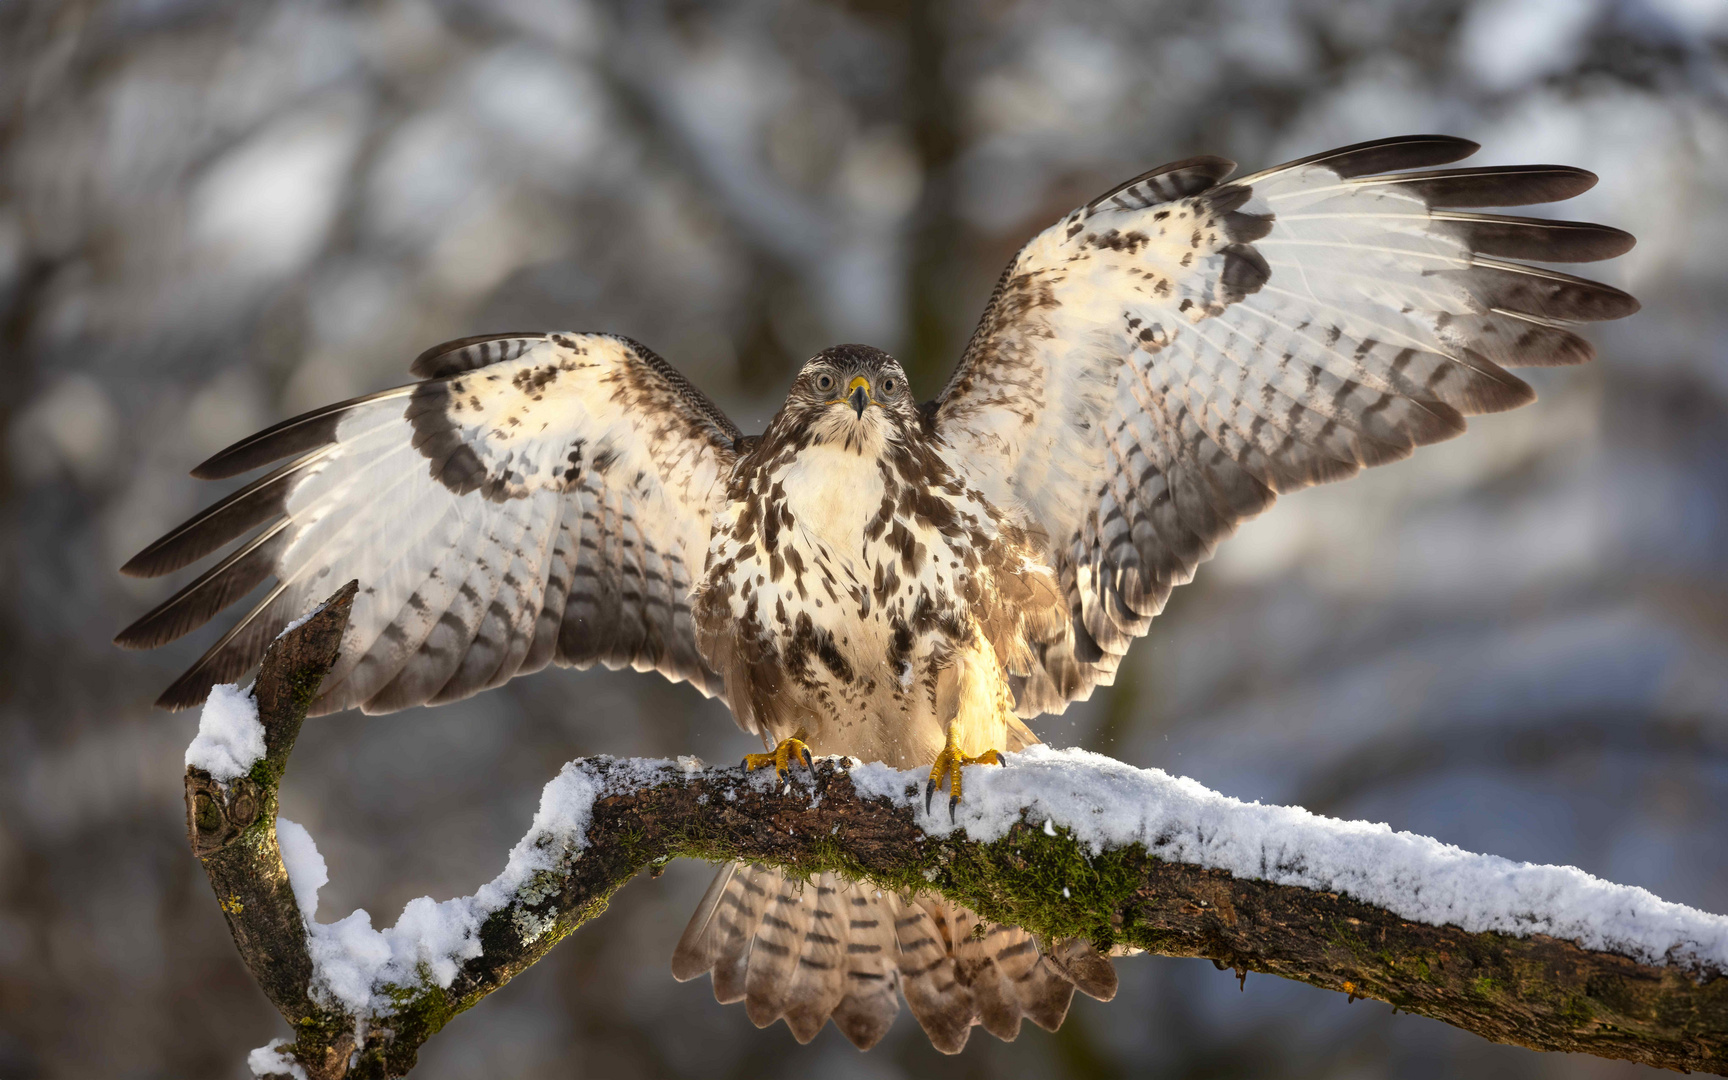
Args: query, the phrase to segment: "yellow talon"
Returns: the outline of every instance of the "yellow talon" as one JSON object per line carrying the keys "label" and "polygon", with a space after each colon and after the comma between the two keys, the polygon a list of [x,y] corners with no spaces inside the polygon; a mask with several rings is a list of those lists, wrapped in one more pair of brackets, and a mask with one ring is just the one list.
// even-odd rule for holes
{"label": "yellow talon", "polygon": [[778,779],[800,759],[808,771],[813,769],[813,759],[810,749],[803,740],[807,737],[807,731],[801,726],[793,735],[783,740],[770,752],[746,755],[741,765],[745,772],[773,765]]}
{"label": "yellow talon", "polygon": [[926,813],[930,812],[930,807],[934,792],[946,774],[950,779],[950,797],[949,804],[951,821],[955,818],[956,808],[962,796],[962,766],[977,764],[1002,765],[998,750],[990,749],[977,756],[967,755],[958,749],[950,732],[946,746],[938,754],[930,774],[926,789]]}

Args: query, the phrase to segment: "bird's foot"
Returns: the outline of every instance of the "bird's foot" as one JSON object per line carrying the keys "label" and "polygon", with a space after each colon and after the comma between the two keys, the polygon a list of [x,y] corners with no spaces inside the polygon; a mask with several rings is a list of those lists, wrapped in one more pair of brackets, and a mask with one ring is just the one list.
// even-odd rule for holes
{"label": "bird's foot", "polygon": [[1002,765],[998,750],[990,749],[976,756],[964,754],[951,740],[938,754],[926,787],[926,812],[929,813],[934,792],[944,779],[945,773],[949,778],[950,794],[949,805],[951,822],[955,819],[957,806],[962,796],[962,766],[978,764]]}
{"label": "bird's foot", "polygon": [[791,769],[796,762],[802,761],[807,770],[813,770],[813,758],[810,750],[803,740],[806,736],[805,730],[801,727],[796,733],[780,742],[773,751],[759,754],[746,754],[741,765],[746,772],[772,765],[778,778]]}

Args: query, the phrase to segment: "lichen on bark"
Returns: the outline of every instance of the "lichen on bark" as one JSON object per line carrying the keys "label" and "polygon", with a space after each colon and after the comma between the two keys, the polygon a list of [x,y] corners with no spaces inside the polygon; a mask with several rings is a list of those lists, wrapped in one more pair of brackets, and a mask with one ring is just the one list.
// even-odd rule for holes
{"label": "lichen on bark", "polygon": [[612,894],[645,867],[653,871],[672,858],[745,859],[808,875],[831,870],[902,892],[932,891],[1047,938],[1085,936],[1101,947],[1130,945],[1150,953],[1211,958],[1219,967],[1278,975],[1439,1019],[1489,1039],[1545,1050],[1576,1051],[1728,1076],[1728,980],[1716,973],[1650,965],[1547,936],[1522,938],[1415,923],[1346,896],[1234,877],[1227,872],[1160,860],[1138,845],[1089,851],[1064,830],[1022,822],[994,841],[926,834],[906,805],[858,795],[844,761],[831,759],[770,786],[731,768],[644,770],[640,764],[595,757],[575,764],[597,777],[629,777],[595,798],[583,843],[528,879],[479,928],[480,955],[464,962],[446,987],[429,977],[386,989],[387,1006],[366,1017],[351,1016],[315,997],[307,931],[282,863],[274,829],[277,790],[309,703],[336,656],[356,586],[351,582],[305,623],[277,640],[263,661],[255,692],[266,733],[266,757],[245,777],[223,786],[195,768],[186,773],[188,832],[244,961],[296,1034],[284,1052],[314,1079],[403,1077],[425,1041],[604,910]]}

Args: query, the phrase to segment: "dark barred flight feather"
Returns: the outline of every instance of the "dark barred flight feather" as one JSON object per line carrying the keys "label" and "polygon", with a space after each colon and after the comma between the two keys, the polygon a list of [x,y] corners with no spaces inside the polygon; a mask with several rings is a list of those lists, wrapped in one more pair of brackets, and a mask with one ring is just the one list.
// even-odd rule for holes
{"label": "dark barred flight feather", "polygon": [[287,420],[230,446],[193,468],[192,476],[202,479],[225,479],[263,466],[283,458],[310,451],[333,441],[337,427],[347,415],[382,401],[407,396],[412,387],[399,387],[326,406]]}
{"label": "dark barred flight feather", "polygon": [[276,519],[286,508],[286,500],[294,478],[315,460],[312,455],[284,466],[221,500],[151,544],[119,569],[128,576],[147,578],[160,576],[182,568],[216,551],[264,522]]}
{"label": "dark barred flight feather", "polygon": [[1587,262],[1604,260],[1624,254],[1634,246],[1636,238],[1624,231],[1601,225],[1563,220],[1477,214],[1453,211],[1438,211],[1429,215],[1474,252],[1483,255],[1548,262]]}
{"label": "dark barred flight feather", "polygon": [[[343,580],[361,582],[341,652],[312,709],[386,711],[456,700],[553,663],[656,671],[726,699],[738,724],[770,744],[797,733],[813,751],[926,767],[946,745],[966,755],[1023,749],[1038,740],[1021,718],[1061,710],[1112,680],[1131,643],[1227,536],[1287,492],[1344,478],[1463,432],[1468,416],[1517,408],[1536,396],[1509,368],[1583,363],[1594,355],[1581,324],[1632,315],[1638,302],[1619,289],[1535,264],[1596,262],[1626,253],[1634,238],[1606,225],[1475,212],[1569,199],[1596,183],[1593,174],[1564,166],[1450,167],[1479,148],[1467,139],[1422,134],[1346,146],[1241,177],[1225,158],[1190,157],[1119,183],[1033,237],[1006,267],[952,376],[937,401],[916,404],[897,361],[869,345],[836,345],[807,361],[765,433],[746,436],[674,367],[634,340],[604,334],[487,334],[441,343],[412,362],[418,382],[290,418],[211,457],[194,474],[222,478],[284,462],[148,546],[122,572],[154,578],[216,556],[216,565],[118,635],[123,647],[154,648],[195,630],[247,595],[258,598],[158,701],[182,709],[251,669],[277,634]],[[1012,1040],[1027,1020],[1054,1031],[1077,990],[1107,1000],[1117,987],[1112,963],[1084,940],[1044,942],[933,896],[884,893],[865,884],[733,864],[721,868],[672,958],[679,980],[710,974],[715,997],[809,1042],[830,1020],[861,1049],[884,1038],[903,998],[935,1047],[958,1053],[975,1027]]]}
{"label": "dark barred flight feather", "polygon": [[420,378],[433,379],[456,375],[477,368],[516,359],[545,339],[544,333],[503,333],[471,336],[439,344],[421,353],[409,366],[410,374]]}
{"label": "dark barred flight feather", "polygon": [[1593,173],[1578,168],[1548,165],[1467,168],[1364,177],[1349,181],[1364,186],[1396,187],[1422,198],[1429,206],[1451,208],[1517,206],[1560,201],[1572,198],[1594,187],[1598,179]]}
{"label": "dark barred flight feather", "polygon": [[[1134,181],[1070,214],[1027,245],[1009,266],[934,414],[934,427],[965,459],[990,458],[993,503],[1022,506],[1048,534],[1074,623],[1070,646],[1045,649],[1040,670],[1013,680],[1021,715],[1057,710],[1111,679],[1128,645],[1237,523],[1266,509],[1279,493],[1343,478],[1464,430],[1464,415],[1505,410],[1534,400],[1533,391],[1504,368],[1579,363],[1594,353],[1570,325],[1631,315],[1637,302],[1619,289],[1511,260],[1590,261],[1623,254],[1633,239],[1619,230],[1583,223],[1466,213],[1452,208],[1525,205],[1573,197],[1596,183],[1591,173],[1558,165],[1432,169],[1470,155],[1476,144],[1440,136],[1417,136],[1349,146],[1223,183],[1194,187],[1194,173],[1162,194]],[[1089,483],[1095,501],[1076,510],[1071,484]],[[1072,456],[1022,455],[1022,447],[1053,445]],[[1087,432],[1105,433],[1101,456]]]}
{"label": "dark barred flight feather", "polygon": [[[1284,164],[1267,172],[1284,171],[1307,166],[1321,167],[1341,178],[1347,179],[1370,174],[1448,164],[1469,157],[1481,147],[1475,142],[1457,137],[1438,135],[1414,135],[1365,142],[1319,153]],[[1240,179],[1241,183],[1252,184],[1266,173]]]}
{"label": "dark barred flight feather", "polygon": [[1094,209],[1110,200],[1123,208],[1141,208],[1186,197],[1208,189],[1235,170],[1236,163],[1224,158],[1212,156],[1201,156],[1161,166],[1130,179],[1103,193],[1087,204],[1087,209]]}
{"label": "dark barred flight feather", "polygon": [[[262,525],[263,532],[116,638],[123,647],[150,648],[189,633],[274,575],[277,585],[159,701],[169,708],[198,704],[213,685],[249,670],[275,633],[311,604],[334,572],[363,580],[344,653],[313,709],[316,713],[358,704],[376,712],[460,698],[550,662],[655,668],[713,691],[689,627],[689,591],[701,569],[708,511],[703,497],[688,505],[670,494],[715,483],[732,458],[736,429],[682,377],[666,378],[666,363],[626,338],[544,334],[468,340],[428,355],[463,357],[442,367],[447,374],[296,417],[230,447],[200,468],[228,476],[292,455],[303,455],[181,525],[126,564],[126,572],[151,577],[183,567]],[[621,443],[610,412],[630,402],[667,409],[667,416]],[[473,490],[501,507],[492,517],[468,514],[451,502]],[[492,356],[485,368],[462,366]]]}
{"label": "dark barred flight feather", "polygon": [[232,603],[250,592],[275,572],[275,562],[287,540],[282,534],[289,522],[282,519],[234,551],[222,561],[123,631],[115,640],[121,647],[140,649],[153,648],[172,641],[198,628]]}

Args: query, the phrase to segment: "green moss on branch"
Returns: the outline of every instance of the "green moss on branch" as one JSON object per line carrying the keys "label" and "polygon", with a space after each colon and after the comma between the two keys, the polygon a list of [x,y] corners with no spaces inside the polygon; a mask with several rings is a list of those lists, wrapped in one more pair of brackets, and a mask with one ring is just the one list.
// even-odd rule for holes
{"label": "green moss on branch", "polygon": [[[584,847],[566,849],[553,869],[533,876],[480,930],[481,955],[465,962],[447,988],[426,979],[390,990],[388,1012],[363,1018],[344,1016],[312,1000],[305,932],[281,863],[273,826],[276,790],[305,711],[336,654],[352,585],[320,615],[278,641],[264,661],[258,696],[269,754],[253,774],[224,789],[192,769],[187,778],[189,832],[248,965],[298,1034],[291,1055],[313,1078],[400,1077],[412,1068],[419,1045],[605,909],[613,893],[644,867],[658,868],[671,858],[745,859],[809,875],[829,870],[902,892],[931,891],[1048,938],[1083,936],[1102,946],[1127,945],[1163,955],[1208,957],[1221,967],[1278,975],[1440,1019],[1495,1041],[1728,1075],[1728,979],[1648,965],[1547,937],[1517,938],[1414,923],[1348,897],[1234,877],[1224,872],[1159,861],[1138,845],[1092,853],[1063,831],[1023,822],[992,842],[926,835],[906,806],[858,796],[845,766],[832,760],[793,773],[790,784],[764,784],[733,769],[629,775],[636,786],[609,785],[594,805]],[[604,779],[624,764],[599,757],[575,764]],[[368,1035],[358,1045],[354,1034],[362,1018]]]}

